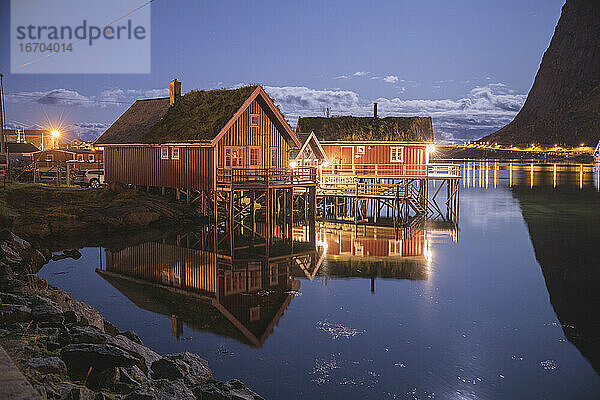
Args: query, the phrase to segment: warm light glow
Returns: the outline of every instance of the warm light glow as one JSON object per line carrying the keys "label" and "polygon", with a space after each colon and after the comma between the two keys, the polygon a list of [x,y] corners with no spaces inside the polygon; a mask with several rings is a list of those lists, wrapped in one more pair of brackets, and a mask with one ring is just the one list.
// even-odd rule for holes
{"label": "warm light glow", "polygon": [[58,138],[60,136],[60,132],[57,130],[55,130],[51,132],[53,138]]}
{"label": "warm light glow", "polygon": [[584,147],[585,144],[583,143],[581,143],[581,147]]}
{"label": "warm light glow", "polygon": [[328,161],[324,161],[322,165],[325,169],[326,168],[329,167],[329,163]]}
{"label": "warm light glow", "polygon": [[435,145],[428,145],[426,150],[427,150],[428,153],[433,153],[435,150]]}
{"label": "warm light glow", "polygon": [[291,161],[289,165],[290,165],[291,168],[296,168],[297,166],[297,162],[295,161]]}

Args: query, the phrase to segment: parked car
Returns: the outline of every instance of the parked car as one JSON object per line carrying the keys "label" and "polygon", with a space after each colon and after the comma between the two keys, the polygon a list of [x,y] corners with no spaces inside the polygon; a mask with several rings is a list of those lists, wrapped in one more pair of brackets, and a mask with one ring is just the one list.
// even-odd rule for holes
{"label": "parked car", "polygon": [[76,172],[73,181],[74,184],[84,187],[98,188],[104,184],[104,169],[89,169],[87,170],[80,170]]}

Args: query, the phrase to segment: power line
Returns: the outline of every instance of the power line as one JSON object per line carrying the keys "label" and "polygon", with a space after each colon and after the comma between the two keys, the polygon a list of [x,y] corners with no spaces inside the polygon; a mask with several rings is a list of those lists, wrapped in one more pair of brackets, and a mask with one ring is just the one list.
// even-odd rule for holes
{"label": "power line", "polygon": [[[95,33],[101,31],[105,28],[117,22],[131,14],[148,5],[156,0],[150,0],[145,3],[115,20],[109,23],[98,29],[99,30],[92,33]],[[32,64],[36,62],[44,59],[60,52],[60,51],[54,51],[43,56],[37,59],[33,60],[16,68],[21,68]],[[69,44],[71,46],[88,38],[92,32],[78,40]]]}

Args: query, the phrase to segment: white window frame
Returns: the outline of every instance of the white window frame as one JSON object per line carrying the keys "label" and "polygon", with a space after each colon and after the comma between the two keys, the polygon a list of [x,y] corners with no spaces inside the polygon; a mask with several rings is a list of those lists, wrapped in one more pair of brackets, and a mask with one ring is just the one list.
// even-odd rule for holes
{"label": "white window frame", "polygon": [[356,149],[356,154],[359,155],[364,155],[365,153],[365,146],[357,146]]}
{"label": "white window frame", "polygon": [[[258,114],[252,113],[254,114],[250,114],[250,127],[259,127],[260,123],[260,114]],[[253,118],[256,118],[256,123],[253,122]]]}
{"label": "white window frame", "polygon": [[82,154],[78,154],[77,157],[77,161],[79,162],[83,162],[84,160],[84,155]]}
{"label": "white window frame", "polygon": [[88,161],[90,162],[94,162],[94,155],[92,154],[91,153],[88,157]]}
{"label": "white window frame", "polygon": [[279,163],[279,149],[276,147],[271,147],[270,150],[270,161],[271,167],[277,167]]}
{"label": "white window frame", "polygon": [[172,147],[171,150],[171,158],[174,160],[179,160],[180,158],[180,148],[178,147]]}
{"label": "white window frame", "polygon": [[160,148],[160,155],[162,160],[169,159],[169,148],[164,146]]}
{"label": "white window frame", "polygon": [[390,162],[404,162],[404,147],[402,146],[392,146],[394,147],[390,147]]}

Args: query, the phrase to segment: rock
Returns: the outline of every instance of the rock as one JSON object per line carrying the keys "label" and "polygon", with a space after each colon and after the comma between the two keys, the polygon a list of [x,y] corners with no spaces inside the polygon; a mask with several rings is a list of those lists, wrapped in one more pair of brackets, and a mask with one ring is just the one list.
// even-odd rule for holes
{"label": "rock", "polygon": [[86,376],[90,367],[92,367],[92,373],[99,373],[109,368],[124,367],[130,367],[137,365],[140,369],[144,370],[146,366],[142,357],[133,354],[114,345],[105,344],[70,344],[61,350],[60,357],[66,364],[69,374],[74,379],[81,379]]}
{"label": "rock", "polygon": [[104,332],[104,319],[100,313],[88,304],[76,300],[69,294],[57,289],[47,291],[48,297],[61,307],[65,312],[70,311],[74,312],[78,323],[85,325],[95,326]]}
{"label": "rock", "polygon": [[0,302],[3,303],[7,304],[24,305],[28,305],[26,299],[22,296],[18,296],[14,294],[10,293],[0,293]]}
{"label": "rock", "polygon": [[106,343],[112,343],[113,338],[105,333],[101,330],[94,326],[86,325],[76,325],[69,328],[68,332],[69,338],[68,342],[73,343],[91,343],[95,344]]}
{"label": "rock", "polygon": [[246,387],[240,380],[232,380],[225,382],[210,380],[197,385],[193,388],[193,392],[198,400],[229,400],[233,399],[246,400],[263,400],[260,396]]}
{"label": "rock", "polygon": [[6,242],[1,242],[0,245],[0,249],[4,253],[2,258],[6,262],[10,264],[18,264],[22,262],[22,258],[19,254],[18,252],[11,248],[9,244]]}
{"label": "rock", "polygon": [[65,364],[60,358],[56,357],[48,357],[46,358],[34,358],[30,359],[28,363],[28,367],[42,374],[57,374],[61,375],[67,373],[67,369]]}
{"label": "rock", "polygon": [[134,390],[125,397],[125,400],[157,400],[156,394],[153,388],[149,385],[142,385]]}
{"label": "rock", "polygon": [[115,391],[120,378],[120,373],[117,367],[113,367],[102,370],[94,372],[93,369],[87,378],[86,382],[86,386],[94,390],[107,389]]}
{"label": "rock", "polygon": [[60,400],[92,400],[94,397],[94,392],[83,386],[78,385],[69,383],[64,383],[59,385]]}
{"label": "rock", "polygon": [[111,336],[116,336],[121,333],[120,332],[114,325],[106,320],[103,320],[103,328],[105,332]]}
{"label": "rock", "polygon": [[30,321],[32,316],[31,317],[32,310],[28,307],[23,305],[5,304],[0,304],[0,323],[5,325],[15,323]]}
{"label": "rock", "polygon": [[136,386],[144,383],[148,381],[148,379],[142,370],[141,370],[136,366],[134,366],[129,368],[121,367],[118,368],[120,376],[119,378],[119,382],[129,385],[134,385]]}
{"label": "rock", "polygon": [[161,379],[152,382],[152,386],[154,390],[156,396],[156,400],[195,400],[194,393],[186,386],[182,380],[169,381],[165,379]]}
{"label": "rock", "polygon": [[143,358],[144,362],[144,368],[140,368],[145,372],[151,371],[151,367],[154,362],[163,358],[157,353],[145,346],[139,344],[133,341],[122,335],[118,335],[112,339],[112,343],[130,352],[137,354]]}
{"label": "rock", "polygon": [[178,379],[182,379],[190,372],[190,368],[188,364],[180,360],[172,360],[167,358],[163,358],[152,363],[151,367],[152,371],[152,379],[167,379],[171,380]]}
{"label": "rock", "polygon": [[35,322],[44,322],[63,323],[64,321],[63,309],[58,305],[50,301],[46,302],[48,303],[43,303],[36,305],[31,308],[31,314]]}
{"label": "rock", "polygon": [[212,373],[208,365],[208,362],[197,355],[189,352],[184,352],[182,353],[177,353],[166,355],[165,358],[172,360],[177,360],[185,362],[189,367],[189,371],[184,378],[187,384],[194,385],[209,380],[213,378]]}
{"label": "rock", "polygon": [[143,345],[143,343],[142,341],[136,333],[132,331],[127,331],[125,332],[121,332],[120,334],[126,337],[134,342],[138,344]]}
{"label": "rock", "polygon": [[63,313],[64,317],[64,323],[67,324],[72,324],[77,323],[77,317],[76,313],[72,310],[68,310]]}

